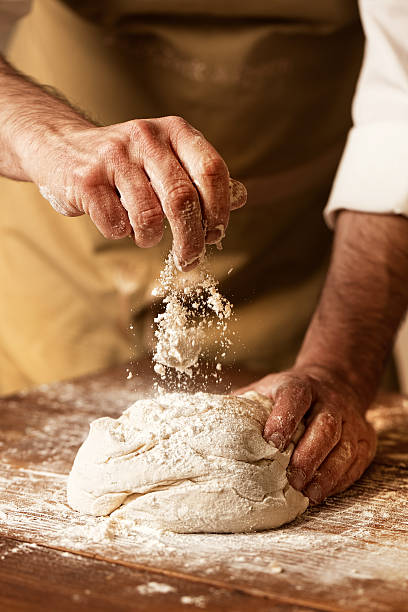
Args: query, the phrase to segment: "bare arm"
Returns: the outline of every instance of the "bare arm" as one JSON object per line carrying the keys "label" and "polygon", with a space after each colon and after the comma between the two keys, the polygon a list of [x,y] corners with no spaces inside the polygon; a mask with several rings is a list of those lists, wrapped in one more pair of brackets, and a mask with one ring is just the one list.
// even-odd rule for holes
{"label": "bare arm", "polygon": [[15,70],[0,54],[0,175],[22,181],[33,181],[32,156],[39,153],[42,147],[53,146],[57,143],[59,138],[64,139],[64,135],[74,127],[81,129],[96,127],[81,112],[71,107],[69,103],[55,92],[49,91]]}
{"label": "bare arm", "polygon": [[242,206],[247,198],[244,186],[230,179],[225,162],[202,134],[180,117],[166,117],[155,119],[137,119],[113,126],[98,127],[60,97],[48,91],[17,72],[0,56],[0,174],[13,179],[34,182],[57,211],[68,216],[88,214],[105,237],[114,239],[133,234],[137,245],[144,247],[154,246],[161,240],[164,215],[168,218],[173,234],[173,250],[180,268],[188,268],[197,262],[205,244],[216,243],[222,238],[228,223],[230,210]]}
{"label": "bare arm", "polygon": [[296,363],[296,367],[324,367],[352,386],[358,392],[363,403],[368,404],[376,393],[386,360],[391,350],[396,332],[408,306],[408,218],[393,215],[381,215],[342,211],[337,222],[335,242],[331,264],[319,305],[314,316]]}
{"label": "bare arm", "polygon": [[251,387],[274,398],[275,406],[265,428],[264,436],[282,449],[286,447],[301,419],[306,416],[307,427],[293,454],[289,468],[289,479],[295,488],[302,490],[315,502],[346,488],[359,478],[375,454],[375,433],[363,417],[377,390],[387,357],[391,350],[396,332],[408,306],[408,219],[394,215],[380,215],[343,211],[337,220],[335,241],[330,268],[321,298],[294,367],[288,372],[270,375],[255,383]]}

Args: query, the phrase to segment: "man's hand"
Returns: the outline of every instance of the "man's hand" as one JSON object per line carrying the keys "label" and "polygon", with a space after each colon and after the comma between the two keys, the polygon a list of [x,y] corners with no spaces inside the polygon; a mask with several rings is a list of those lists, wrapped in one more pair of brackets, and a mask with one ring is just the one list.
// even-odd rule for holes
{"label": "man's hand", "polygon": [[376,446],[376,435],[372,427],[364,418],[364,413],[367,407],[348,385],[341,380],[318,368],[300,370],[293,370],[276,374],[271,374],[239,391],[237,393],[253,390],[270,397],[275,404],[264,430],[264,437],[282,451],[288,446],[300,422],[304,420],[306,428],[295,449],[288,468],[288,479],[291,485],[309,497],[312,503],[318,503],[328,496],[343,491],[362,475],[374,457]]}
{"label": "man's hand", "polygon": [[[121,238],[133,232],[136,244],[144,248],[156,245],[162,237],[164,215],[169,220],[173,236],[173,252],[180,267],[185,268],[196,262],[203,250],[205,244],[217,243],[223,238],[228,224],[231,205],[238,207],[245,203],[245,189],[241,188],[241,197],[232,203],[230,197],[230,180],[226,164],[204,136],[179,117],[167,117],[156,119],[130,121],[122,124],[105,127],[66,130],[59,143],[49,143],[39,149],[45,154],[25,162],[30,176],[57,211],[70,216],[87,214],[106,238]],[[49,158],[50,148],[54,154]]]}
{"label": "man's hand", "polygon": [[18,74],[0,58],[0,138],[0,175],[36,183],[42,194],[59,213],[69,216],[88,214],[104,237],[116,239],[132,234],[138,247],[150,247],[156,245],[162,237],[164,215],[168,219],[173,235],[173,250],[178,267],[186,269],[196,264],[206,244],[218,243],[224,236],[231,209],[242,207],[246,200],[246,190],[241,183],[231,180],[225,162],[204,136],[180,117],[135,120],[106,127],[97,127],[68,105]]}
{"label": "man's hand", "polygon": [[265,428],[264,435],[281,449],[287,446],[300,420],[305,417],[306,429],[296,447],[291,460],[288,477],[293,486],[304,491],[313,502],[319,502],[328,495],[344,490],[359,478],[374,456],[375,448],[375,435],[370,425],[365,421],[364,415],[376,393],[396,332],[408,306],[408,219],[395,215],[381,215],[344,211],[338,215],[333,253],[323,292],[293,369],[280,374],[273,374],[253,384],[251,388],[272,397],[275,405]]}

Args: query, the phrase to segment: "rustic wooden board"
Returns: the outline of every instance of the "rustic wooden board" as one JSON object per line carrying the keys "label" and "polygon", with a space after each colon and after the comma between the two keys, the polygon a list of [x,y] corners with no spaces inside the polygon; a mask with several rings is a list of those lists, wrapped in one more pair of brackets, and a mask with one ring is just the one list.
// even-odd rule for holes
{"label": "rustic wooden board", "polygon": [[[151,391],[150,369],[139,366],[133,380],[127,380],[124,368],[74,382],[62,383],[0,400],[1,431],[0,438],[0,610],[72,610],[80,603],[86,610],[175,609],[243,610],[252,605],[257,610],[403,611],[408,609],[408,400],[398,396],[386,396],[370,411],[370,418],[379,432],[379,447],[375,461],[362,480],[347,492],[311,509],[299,520],[279,530],[249,535],[180,535],[140,530],[130,536],[111,536],[109,520],[79,516],[66,505],[65,494],[66,477],[77,449],[87,432],[89,421],[101,415],[116,416],[134,400]],[[168,593],[136,588],[152,582],[169,586]],[[242,374],[236,378],[237,385],[246,382]]]}
{"label": "rustic wooden board", "polygon": [[[188,581],[172,576],[163,577],[146,570],[140,570],[38,545],[0,537],[0,605],[2,610],[9,612],[25,611],[40,612],[47,610],[62,612],[85,610],[89,612],[119,612],[124,611],[175,612],[183,608],[187,611],[207,608],[219,612],[246,610],[253,604],[253,597],[242,592],[210,586],[204,583]],[[315,612],[313,608],[297,607],[286,604],[276,604],[273,609],[279,612]],[[271,600],[257,597],[256,612],[268,612],[271,608]]]}

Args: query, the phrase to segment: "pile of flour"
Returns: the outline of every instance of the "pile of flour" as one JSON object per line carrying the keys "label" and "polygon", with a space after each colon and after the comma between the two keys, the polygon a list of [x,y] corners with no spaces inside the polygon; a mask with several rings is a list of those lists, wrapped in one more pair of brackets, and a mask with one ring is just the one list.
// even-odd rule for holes
{"label": "pile of flour", "polygon": [[172,393],[137,401],[117,419],[105,417],[91,423],[89,434],[78,453],[68,480],[68,499],[70,506],[83,513],[100,516],[109,514],[119,521],[132,521],[151,527],[183,533],[194,532],[246,532],[276,527],[294,519],[306,509],[309,500],[289,485],[285,474],[293,449],[293,442],[283,454],[263,438],[263,428],[272,408],[271,400],[254,392],[241,396]]}
{"label": "pile of flour", "polygon": [[154,291],[154,296],[163,297],[164,311],[155,318],[156,327],[155,332],[157,343],[153,358],[155,362],[155,371],[165,381],[168,376],[170,368],[190,377],[199,366],[200,358],[206,357],[204,347],[206,336],[213,328],[217,332],[215,340],[215,378],[222,369],[221,362],[232,343],[227,333],[228,322],[232,314],[232,304],[219,293],[216,281],[206,268],[205,260],[200,263],[197,268],[187,273],[180,273],[175,264],[173,254],[170,252],[160,276],[159,285]]}

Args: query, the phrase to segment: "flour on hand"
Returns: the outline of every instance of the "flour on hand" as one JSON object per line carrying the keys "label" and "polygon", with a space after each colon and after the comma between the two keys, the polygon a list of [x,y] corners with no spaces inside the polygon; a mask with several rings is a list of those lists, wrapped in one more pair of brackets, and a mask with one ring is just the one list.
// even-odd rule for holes
{"label": "flour on hand", "polygon": [[117,419],[103,417],[91,423],[89,435],[79,450],[68,480],[68,501],[72,508],[91,515],[110,515],[118,521],[134,521],[150,527],[183,533],[194,532],[247,532],[277,527],[294,519],[308,507],[308,499],[289,485],[285,471],[294,448],[293,443],[282,453],[262,437],[263,429],[273,405],[271,400],[253,391],[240,396],[174,393],[137,401]]}

